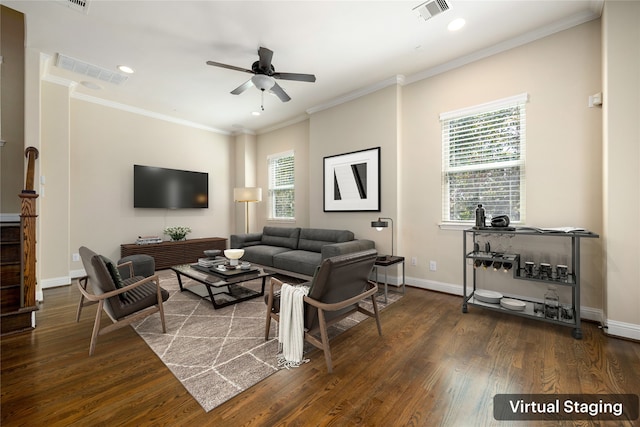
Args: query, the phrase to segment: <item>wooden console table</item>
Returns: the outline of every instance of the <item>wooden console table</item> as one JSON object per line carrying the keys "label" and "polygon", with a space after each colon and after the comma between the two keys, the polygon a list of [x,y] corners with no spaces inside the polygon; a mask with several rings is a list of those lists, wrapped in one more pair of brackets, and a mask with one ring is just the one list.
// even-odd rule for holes
{"label": "wooden console table", "polygon": [[197,262],[199,258],[205,258],[204,250],[218,249],[223,250],[227,248],[227,238],[212,237],[214,238],[200,238],[181,241],[167,241],[160,243],[140,245],[136,244],[121,244],[121,257],[139,254],[144,254],[152,256],[155,260],[155,265],[156,269],[165,269],[175,265],[193,263]]}

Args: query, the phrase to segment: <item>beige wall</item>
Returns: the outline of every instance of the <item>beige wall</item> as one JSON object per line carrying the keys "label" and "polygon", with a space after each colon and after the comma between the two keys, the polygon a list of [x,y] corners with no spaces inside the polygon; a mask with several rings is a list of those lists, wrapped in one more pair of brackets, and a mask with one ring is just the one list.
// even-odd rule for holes
{"label": "beige wall", "polygon": [[[233,183],[229,165],[233,163],[233,145],[231,137],[205,130],[193,128],[83,101],[71,99],[71,173],[70,177],[71,209],[71,249],[75,252],[79,246],[85,245],[104,255],[117,259],[120,254],[120,244],[134,242],[138,236],[158,235],[165,238],[162,233],[165,227],[181,225],[192,227],[188,238],[222,236],[230,235],[230,205],[233,201],[232,193]],[[133,209],[133,168],[134,164],[189,170],[209,173],[209,209]],[[76,262],[74,268],[81,268]]]}
{"label": "beige wall", "polygon": [[77,247],[72,250],[70,246],[70,186],[70,120],[69,89],[65,86],[44,81],[41,86],[43,109],[47,114],[42,115],[41,127],[42,133],[39,164],[41,177],[39,188],[39,226],[40,234],[38,238],[38,267],[40,271],[40,277],[48,279],[44,282],[50,286],[67,284],[72,251],[77,252]]}
{"label": "beige wall", "polygon": [[[256,206],[258,222],[254,231],[260,231],[265,225],[272,226],[286,226],[309,227],[309,201],[310,197],[309,186],[309,120],[304,120],[292,125],[266,133],[258,135],[257,152],[257,163],[256,167],[258,184],[263,190],[263,201]],[[268,156],[290,151],[294,151],[295,165],[295,221],[283,221],[267,220],[268,214],[268,167],[267,160]]]}
{"label": "beige wall", "polygon": [[[378,233],[369,224],[380,216],[393,218],[396,230],[403,225],[403,219],[398,216],[398,146],[399,124],[398,113],[400,106],[400,88],[394,84],[364,97],[312,114],[310,122],[309,204],[310,226],[321,228],[348,229],[353,231],[357,237],[374,240],[379,253],[391,253],[391,238],[389,229]],[[323,157],[367,149],[381,147],[381,212],[323,212]]]}
{"label": "beige wall", "polygon": [[[234,180],[233,184],[233,188],[253,187],[257,186],[256,171],[256,136],[248,133],[242,133],[235,136],[235,161],[233,171]],[[244,233],[246,229],[247,206],[244,202],[234,203],[233,208],[234,213],[232,218],[233,222],[232,229],[236,233]],[[257,208],[255,203],[248,203],[249,227],[249,231],[255,231],[257,218],[256,211]]]}
{"label": "beige wall", "polygon": [[[526,106],[526,225],[543,227],[566,226],[581,226],[598,233],[602,233],[601,144],[602,109],[587,107],[588,96],[601,90],[600,53],[600,22],[593,21],[437,76],[403,87],[403,131],[401,185],[404,196],[401,209],[404,226],[401,230],[401,251],[408,257],[418,257],[418,266],[408,266],[407,274],[426,286],[462,283],[462,233],[458,230],[441,229],[441,128],[438,114],[528,92],[529,100]],[[602,307],[602,289],[603,281],[601,240],[583,241],[582,306],[598,308]],[[499,289],[526,296],[530,283],[497,283]],[[498,277],[486,275],[486,286],[492,286]],[[429,260],[437,261],[437,271],[428,271]],[[541,299],[545,288],[532,291]]]}
{"label": "beige wall", "polygon": [[640,2],[614,2],[606,1],[603,16],[603,54],[604,90],[603,111],[605,119],[604,138],[604,187],[605,201],[603,205],[606,257],[606,298],[605,305],[607,324],[609,333],[640,339],[640,144],[640,30],[638,26],[640,19]]}
{"label": "beige wall", "polygon": [[[120,244],[134,242],[140,235],[158,235],[164,238],[163,229],[168,226],[179,225],[189,226],[193,230],[189,237],[230,236],[233,177],[230,166],[234,162],[233,143],[231,136],[129,112],[75,98],[68,86],[43,81],[41,89],[42,127],[40,174],[46,178],[40,188],[38,266],[40,288],[68,283],[69,276],[81,274],[82,264],[71,259],[81,245],[86,245],[98,252],[117,260],[120,256]],[[166,210],[162,209],[133,209],[133,164],[139,164],[198,171],[209,172],[210,201],[208,209]]]}

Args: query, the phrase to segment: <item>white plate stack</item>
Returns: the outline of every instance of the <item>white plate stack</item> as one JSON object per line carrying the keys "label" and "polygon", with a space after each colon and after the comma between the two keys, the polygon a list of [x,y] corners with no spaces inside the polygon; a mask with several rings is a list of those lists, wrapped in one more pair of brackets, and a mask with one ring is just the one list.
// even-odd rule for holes
{"label": "white plate stack", "polygon": [[501,293],[493,291],[480,289],[476,289],[474,292],[474,297],[479,301],[487,303],[498,304],[503,297]]}
{"label": "white plate stack", "polygon": [[526,303],[522,301],[516,299],[506,298],[502,298],[500,301],[500,305],[505,308],[511,310],[517,311],[521,311],[525,310],[526,306]]}

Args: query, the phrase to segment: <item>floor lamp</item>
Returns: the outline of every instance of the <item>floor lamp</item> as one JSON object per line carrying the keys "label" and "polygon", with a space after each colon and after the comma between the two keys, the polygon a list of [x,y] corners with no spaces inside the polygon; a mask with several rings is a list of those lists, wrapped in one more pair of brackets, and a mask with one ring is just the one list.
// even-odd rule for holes
{"label": "floor lamp", "polygon": [[394,241],[393,243],[394,238],[393,221],[391,218],[379,217],[377,221],[372,221],[370,226],[376,228],[377,231],[382,231],[383,229],[388,227],[388,222],[382,220],[387,220],[391,222],[391,234],[392,232],[391,241],[391,256],[393,256],[394,252]]}
{"label": "floor lamp", "polygon": [[262,189],[257,187],[245,187],[241,188],[234,188],[234,198],[235,202],[243,202],[246,204],[245,225],[245,232],[249,234],[249,202],[260,202],[262,199]]}

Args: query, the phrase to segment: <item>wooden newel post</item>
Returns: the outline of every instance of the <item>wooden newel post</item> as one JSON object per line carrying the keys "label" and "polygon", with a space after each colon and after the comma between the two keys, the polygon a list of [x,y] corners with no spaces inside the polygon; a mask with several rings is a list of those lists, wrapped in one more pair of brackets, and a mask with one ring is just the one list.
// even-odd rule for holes
{"label": "wooden newel post", "polygon": [[21,199],[21,225],[22,231],[21,250],[23,258],[23,267],[21,276],[22,288],[22,307],[33,307],[36,303],[36,287],[37,283],[36,276],[36,200],[38,196],[34,189],[35,161],[38,156],[38,150],[33,147],[28,147],[25,151],[25,155],[28,160],[26,178],[25,188],[20,195]]}
{"label": "wooden newel post", "polygon": [[35,161],[38,157],[39,153],[35,147],[28,147],[25,151],[25,156],[27,159],[27,168],[25,188],[22,193],[26,192],[35,193],[34,187],[35,165]]}

